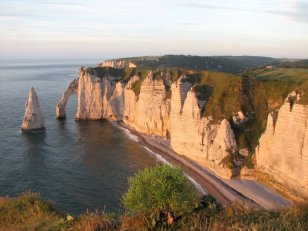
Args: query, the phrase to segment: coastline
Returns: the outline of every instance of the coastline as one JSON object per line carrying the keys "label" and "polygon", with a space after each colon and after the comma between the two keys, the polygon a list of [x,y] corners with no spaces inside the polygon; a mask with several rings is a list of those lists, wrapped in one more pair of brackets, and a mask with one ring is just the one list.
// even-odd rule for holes
{"label": "coastline", "polygon": [[126,132],[135,142],[137,142],[153,155],[155,155],[156,159],[161,162],[181,167],[189,180],[193,183],[201,194],[211,194],[216,198],[218,202],[224,205],[229,205],[233,203],[240,203],[247,207],[261,207],[268,210],[278,209],[288,207],[292,205],[291,201],[283,197],[273,190],[253,180],[245,180],[233,178],[229,179],[224,179],[218,176],[211,170],[192,161],[185,157],[180,155],[173,151],[168,141],[162,138],[140,133],[123,122],[118,122],[115,125]]}

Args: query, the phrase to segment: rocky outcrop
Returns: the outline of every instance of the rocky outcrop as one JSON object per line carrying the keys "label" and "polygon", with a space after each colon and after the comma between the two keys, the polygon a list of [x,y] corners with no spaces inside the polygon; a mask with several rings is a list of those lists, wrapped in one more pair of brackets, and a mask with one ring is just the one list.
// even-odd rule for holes
{"label": "rocky outcrop", "polygon": [[214,163],[219,165],[221,161],[225,158],[231,153],[233,153],[237,151],[237,146],[234,134],[229,122],[225,119],[223,119],[217,129],[217,131],[214,139],[212,144],[208,143],[209,148],[208,155],[207,159],[214,162]]}
{"label": "rocky outcrop", "polygon": [[59,119],[65,119],[66,117],[65,109],[66,105],[67,102],[70,96],[74,94],[77,94],[78,88],[78,79],[74,79],[69,85],[65,92],[63,94],[60,100],[56,106],[56,118]]}
{"label": "rocky outcrop", "polygon": [[166,91],[164,83],[162,79],[157,80],[153,76],[152,72],[150,72],[145,79],[141,85],[139,97],[137,97],[131,87],[132,82],[138,80],[138,77],[134,77],[128,84],[125,89],[124,98],[124,122],[133,127],[137,130],[144,133],[156,135],[164,137],[169,137],[169,122],[170,102],[166,98]]}
{"label": "rocky outcrop", "polygon": [[38,130],[44,130],[45,128],[45,124],[43,114],[40,108],[38,97],[33,87],[32,87],[29,92],[28,98],[25,107],[25,112],[22,123],[21,128],[21,130],[25,132],[29,131]]}
{"label": "rocky outcrop", "polygon": [[249,119],[250,118],[246,117],[242,111],[238,111],[240,112],[235,113],[233,117],[232,118],[234,124],[239,125],[248,121]]}
{"label": "rocky outcrop", "polygon": [[[107,92],[104,96],[104,103],[106,110],[104,110],[104,118],[106,118],[112,120],[117,120],[115,121],[123,120],[123,119],[124,110],[123,112],[124,107],[124,87],[121,82],[117,82],[111,96],[109,100],[108,101]],[[107,90],[107,86],[109,85],[105,85],[105,93]]]}
{"label": "rocky outcrop", "polygon": [[103,83],[102,79],[94,75],[93,75],[81,68],[79,72],[78,85],[78,103],[76,117],[74,117],[78,120],[97,120],[103,118],[103,103],[102,105],[103,99]]}
{"label": "rocky outcrop", "polygon": [[277,180],[282,183],[289,186],[295,191],[300,193],[308,198],[308,130],[307,126],[308,114],[308,105],[302,105],[290,101],[289,96],[288,98],[278,112],[278,116],[274,113],[268,115],[267,125],[266,130],[259,140],[259,145],[256,149],[256,157],[258,169],[271,175]]}
{"label": "rocky outcrop", "polygon": [[178,81],[171,86],[172,93],[170,119],[170,143],[172,147],[176,152],[189,158],[201,164],[212,168],[220,176],[228,178],[237,174],[237,170],[224,167],[221,165],[221,161],[231,153],[236,151],[237,147],[234,134],[228,121],[224,120],[219,124],[216,123],[209,118],[201,116],[200,102],[199,103],[195,92],[191,90],[191,84],[185,81],[185,76],[182,76]]}
{"label": "rocky outcrop", "polygon": [[128,61],[122,60],[108,60],[104,61],[101,65],[103,67],[121,68],[129,67],[130,68],[136,68],[136,65],[133,63]]}

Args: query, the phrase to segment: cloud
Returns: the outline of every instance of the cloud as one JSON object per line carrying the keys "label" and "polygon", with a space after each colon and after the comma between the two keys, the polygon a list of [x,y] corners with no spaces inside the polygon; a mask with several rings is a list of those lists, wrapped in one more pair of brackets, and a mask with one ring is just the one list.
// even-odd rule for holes
{"label": "cloud", "polygon": [[88,6],[84,3],[71,3],[55,2],[47,2],[46,5],[51,7],[60,8],[70,9],[73,8],[82,8]]}
{"label": "cloud", "polygon": [[192,3],[183,3],[179,4],[182,6],[198,9],[206,9],[223,10],[234,10],[243,11],[247,11],[248,9],[233,7],[229,7],[225,6],[215,5],[200,3],[194,3],[190,2]]}
{"label": "cloud", "polygon": [[268,10],[265,12],[270,13],[276,15],[284,16],[291,19],[292,20],[301,22],[308,23],[308,2],[304,2],[300,1],[301,2],[297,2],[290,6],[288,10]]}
{"label": "cloud", "polygon": [[197,22],[178,22],[173,25],[178,26],[198,26],[203,25],[203,23]]}
{"label": "cloud", "polygon": [[[268,5],[269,5],[273,8],[274,4],[274,2],[270,1],[264,1],[263,4],[259,5],[262,6],[257,8],[241,7],[236,7],[213,4],[199,3],[194,2],[186,3],[181,3],[178,5],[191,8],[198,9],[221,10],[237,11],[256,12],[260,13],[263,12],[268,13],[274,15],[283,16],[295,21],[308,23],[308,2],[306,1],[296,1],[288,7],[285,7],[281,9],[277,10],[278,6],[276,9],[268,9]],[[281,2],[280,6],[284,7],[287,2]],[[278,1],[277,4],[279,4]]]}
{"label": "cloud", "polygon": [[10,21],[14,20],[14,21],[18,20],[22,20],[23,18],[22,17],[6,15],[1,15],[0,13],[0,22],[5,21]]}

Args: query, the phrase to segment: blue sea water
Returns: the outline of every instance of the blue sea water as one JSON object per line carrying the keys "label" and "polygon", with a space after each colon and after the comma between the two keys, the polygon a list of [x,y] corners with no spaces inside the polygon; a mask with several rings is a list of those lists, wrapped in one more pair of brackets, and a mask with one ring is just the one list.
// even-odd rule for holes
{"label": "blue sea water", "polygon": [[[52,202],[59,211],[74,214],[84,213],[87,209],[92,210],[96,209],[101,210],[105,209],[109,212],[117,212],[121,210],[121,197],[128,187],[127,178],[144,167],[154,165],[156,161],[146,150],[128,137],[124,132],[105,121],[78,122],[74,120],[77,104],[77,97],[71,97],[66,107],[67,121],[58,121],[55,117],[55,105],[71,80],[77,77],[78,66],[94,65],[101,60],[0,60],[0,196],[13,196],[18,195],[26,191],[37,192],[44,198]],[[24,108],[29,89],[33,86],[36,90],[45,119],[46,133],[26,134],[19,132],[24,112]]]}

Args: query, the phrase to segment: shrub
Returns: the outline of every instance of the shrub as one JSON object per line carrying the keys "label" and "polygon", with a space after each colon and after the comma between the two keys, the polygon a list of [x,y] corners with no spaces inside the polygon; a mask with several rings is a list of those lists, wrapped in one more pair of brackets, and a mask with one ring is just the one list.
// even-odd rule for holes
{"label": "shrub", "polygon": [[26,193],[14,198],[0,198],[0,230],[62,230],[67,226],[69,222],[60,214],[55,210],[51,204],[41,199],[38,194],[32,193]]}
{"label": "shrub", "polygon": [[152,213],[153,211],[160,212],[174,212],[183,211],[181,212],[190,211],[197,201],[196,192],[194,188],[187,179],[180,168],[166,165],[158,165],[152,168],[147,168],[139,172],[134,176],[129,178],[129,188],[127,192],[123,197],[123,202],[124,206],[129,212],[134,214],[139,213]]}

